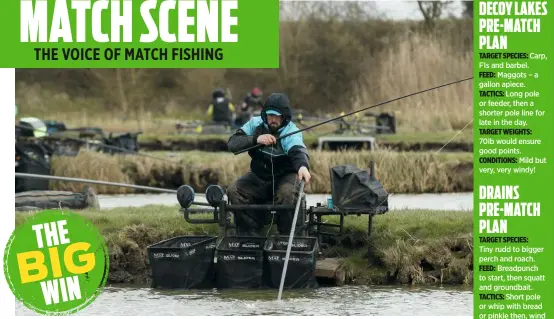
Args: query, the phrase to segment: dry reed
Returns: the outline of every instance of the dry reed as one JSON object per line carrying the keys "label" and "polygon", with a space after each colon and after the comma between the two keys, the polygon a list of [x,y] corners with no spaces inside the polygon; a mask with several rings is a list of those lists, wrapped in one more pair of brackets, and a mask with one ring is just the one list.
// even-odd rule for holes
{"label": "dry reed", "polygon": [[[76,157],[53,157],[52,174],[58,176],[83,178],[175,189],[183,184],[189,184],[202,193],[209,184],[217,184],[226,187],[234,180],[249,170],[250,159],[247,154],[234,155],[230,153],[182,152],[180,159],[168,157],[166,161],[133,155],[119,155],[113,156],[82,150]],[[376,175],[389,193],[435,193],[473,191],[472,154],[464,153],[446,154],[380,151],[376,152],[362,151],[324,152],[312,151],[310,162],[312,179],[305,190],[309,193],[331,193],[329,168],[339,165],[351,164],[359,168],[368,168],[370,160],[375,161]],[[84,185],[66,182],[51,182],[51,188],[58,190],[81,191]],[[99,193],[107,194],[130,193],[135,190],[93,185],[94,189]]]}

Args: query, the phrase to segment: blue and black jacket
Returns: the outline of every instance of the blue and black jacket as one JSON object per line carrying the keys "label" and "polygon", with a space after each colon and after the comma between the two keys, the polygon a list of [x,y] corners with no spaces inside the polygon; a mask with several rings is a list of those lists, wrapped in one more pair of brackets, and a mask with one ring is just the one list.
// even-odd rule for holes
{"label": "blue and black jacket", "polygon": [[[309,158],[306,147],[303,141],[303,136],[301,132],[277,141],[276,145],[264,145],[248,152],[252,160],[250,166],[252,172],[257,175],[260,179],[269,181],[289,173],[297,173],[300,167],[304,166],[309,169]],[[260,135],[267,134],[271,134],[267,122],[266,112],[270,110],[275,110],[284,116],[282,124],[277,133],[273,135],[277,138],[284,135],[298,130],[297,126],[291,121],[292,115],[288,99],[284,94],[274,93],[268,97],[260,116],[254,117],[234,133],[230,138],[228,142],[228,149],[233,152],[236,152],[258,144],[257,139]]]}

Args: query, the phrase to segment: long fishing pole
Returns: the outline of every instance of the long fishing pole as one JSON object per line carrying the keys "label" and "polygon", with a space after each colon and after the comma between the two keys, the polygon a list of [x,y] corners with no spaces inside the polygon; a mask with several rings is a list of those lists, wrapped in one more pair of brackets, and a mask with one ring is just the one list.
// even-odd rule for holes
{"label": "long fishing pole", "polygon": [[280,284],[277,301],[280,301],[281,299],[283,289],[286,276],[287,269],[291,251],[295,228],[297,222],[298,214],[300,206],[300,203],[302,199],[302,194],[304,190],[305,183],[304,179],[302,179],[300,187],[298,200],[297,202],[293,219],[287,248],[286,253]]}
{"label": "long fishing pole", "polygon": [[[278,141],[286,137],[308,130],[343,118],[372,108],[386,104],[416,95],[451,85],[459,83],[473,79],[473,77],[467,78],[448,83],[438,86],[416,92],[400,97],[390,100],[379,103],[371,106],[348,113],[313,125],[284,135],[277,138]],[[262,146],[264,144],[257,144],[247,148],[233,153],[236,155],[255,149]]]}
{"label": "long fishing pole", "polygon": [[101,185],[122,187],[153,191],[157,192],[166,193],[177,193],[177,190],[166,189],[146,186],[135,185],[123,183],[118,183],[87,179],[55,176],[25,173],[17,173],[16,171],[15,176],[17,178],[37,179],[48,180],[53,180],[74,182],[96,184]]}

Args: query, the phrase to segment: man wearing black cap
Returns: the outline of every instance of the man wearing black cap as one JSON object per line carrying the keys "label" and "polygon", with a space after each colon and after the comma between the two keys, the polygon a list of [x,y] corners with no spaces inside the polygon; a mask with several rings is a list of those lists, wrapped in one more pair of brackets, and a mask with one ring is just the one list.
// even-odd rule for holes
{"label": "man wearing black cap", "polygon": [[[234,133],[228,141],[229,151],[236,152],[258,144],[264,145],[248,152],[251,158],[250,171],[233,182],[227,189],[227,194],[231,204],[263,204],[269,202],[275,205],[295,205],[299,191],[300,182],[303,178],[307,184],[311,177],[309,171],[309,158],[302,133],[297,133],[277,141],[277,137],[299,130],[291,120],[292,114],[288,97],[281,93],[273,93],[266,99],[260,116],[254,117]],[[266,215],[243,211],[244,212],[235,212],[235,221],[238,235],[249,235],[258,236],[265,224]],[[288,235],[291,228],[294,211],[280,212],[277,225],[279,233]]]}
{"label": "man wearing black cap", "polygon": [[214,124],[218,124],[231,126],[232,122],[233,115],[235,111],[235,107],[229,100],[226,96],[224,89],[219,88],[212,91],[212,102],[208,107],[207,114],[211,119]]}

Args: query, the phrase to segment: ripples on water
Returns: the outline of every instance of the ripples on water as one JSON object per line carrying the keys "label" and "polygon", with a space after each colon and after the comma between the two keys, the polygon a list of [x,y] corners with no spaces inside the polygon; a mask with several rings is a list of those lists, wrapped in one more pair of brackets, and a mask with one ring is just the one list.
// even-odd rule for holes
{"label": "ripples on water", "polygon": [[[186,292],[164,291],[141,288],[108,287],[90,306],[81,311],[77,315],[102,315],[106,316],[131,315],[187,316],[202,315],[374,315],[388,316],[397,315],[422,316],[473,316],[473,295],[471,290],[406,288],[390,287],[346,286],[289,292],[284,291],[282,302],[276,302],[277,290],[218,290]],[[16,315],[33,315],[33,313],[17,302],[16,307]]]}

